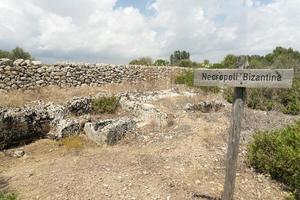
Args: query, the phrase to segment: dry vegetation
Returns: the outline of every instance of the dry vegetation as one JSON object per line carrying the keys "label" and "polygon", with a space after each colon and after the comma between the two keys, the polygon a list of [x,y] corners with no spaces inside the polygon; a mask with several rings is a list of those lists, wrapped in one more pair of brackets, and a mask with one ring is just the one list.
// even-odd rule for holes
{"label": "dry vegetation", "polygon": [[172,84],[170,80],[164,80],[160,81],[142,82],[136,83],[132,83],[110,84],[99,87],[84,86],[73,88],[64,88],[56,86],[48,86],[48,87],[31,90],[21,91],[23,90],[16,90],[8,92],[0,92],[0,106],[7,106],[11,107],[18,106],[22,106],[31,102],[41,100],[47,102],[51,102],[63,104],[67,102],[71,98],[75,96],[84,96],[95,95],[103,92],[113,94],[120,92],[141,91],[152,91],[165,89],[170,88]]}
{"label": "dry vegetation", "polygon": [[74,136],[72,136],[65,138],[63,138],[63,139],[59,141],[59,144],[63,146],[68,150],[75,149],[83,149],[86,141],[83,137],[84,136],[78,135]]}

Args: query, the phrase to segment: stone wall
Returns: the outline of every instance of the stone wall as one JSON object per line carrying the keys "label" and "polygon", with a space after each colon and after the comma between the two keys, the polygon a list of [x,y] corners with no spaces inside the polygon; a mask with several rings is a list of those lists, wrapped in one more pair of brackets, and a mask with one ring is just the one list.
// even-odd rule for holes
{"label": "stone wall", "polygon": [[137,82],[139,81],[154,80],[169,78],[173,74],[178,73],[184,70],[183,68],[175,67],[140,66],[119,65],[99,64],[77,63],[65,63],[49,65],[43,64],[38,61],[32,61],[19,59],[13,62],[8,59],[0,59],[0,89],[8,91],[8,90],[19,89],[32,89],[38,87],[44,87],[49,85],[66,86],[79,86],[83,85],[98,86],[109,83],[119,83],[124,81]]}

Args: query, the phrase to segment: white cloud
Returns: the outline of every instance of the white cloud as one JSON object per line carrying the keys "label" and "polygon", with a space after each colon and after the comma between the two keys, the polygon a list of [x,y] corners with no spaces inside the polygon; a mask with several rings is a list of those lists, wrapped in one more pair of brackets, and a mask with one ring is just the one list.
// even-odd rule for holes
{"label": "white cloud", "polygon": [[154,11],[154,16],[145,16],[136,8],[131,7],[115,8],[116,0],[68,0],[0,0],[0,49],[9,49],[18,45],[33,53],[37,58],[54,59],[66,59],[100,61],[113,63],[124,62],[139,56],[166,57],[175,50],[180,49],[190,51],[194,59],[201,60],[208,58],[214,60],[218,60],[228,53],[242,54],[247,53],[266,53],[278,45],[289,46],[300,49],[300,33],[298,24],[300,24],[299,0],[276,0],[272,2],[264,0],[187,0],[183,1],[163,0],[156,0],[146,6]]}
{"label": "white cloud", "polygon": [[248,13],[247,28],[248,36],[246,46],[244,47],[248,48],[250,53],[261,52],[266,52],[272,50],[275,46],[279,46],[292,47],[300,50],[300,30],[299,26],[300,22],[300,12],[297,10],[300,6],[300,0],[277,0],[272,3],[258,7],[252,8]]}
{"label": "white cloud", "polygon": [[[157,27],[163,30],[160,35],[159,39],[163,42],[164,46],[162,50],[162,54],[168,54],[177,49],[185,49],[191,52],[194,57],[198,57],[209,56],[207,52],[213,52],[219,48],[219,46],[225,46],[227,45],[236,39],[236,27],[231,25],[226,26],[220,25],[212,19],[215,15],[219,14],[219,10],[213,7],[213,4],[208,4],[204,1],[194,0],[179,1],[165,0],[157,0],[153,5],[153,7],[156,11],[156,15],[153,19],[152,24]],[[214,16],[210,14],[215,13]]]}
{"label": "white cloud", "polygon": [[155,40],[156,32],[151,29],[143,15],[136,9],[132,7],[113,9],[116,0],[104,0],[99,1],[93,0],[75,0],[70,6],[70,1],[64,0],[56,1],[34,0],[23,2],[15,0],[0,0],[0,9],[4,11],[0,13],[1,24],[0,27],[0,43],[5,44],[11,48],[16,45],[21,46],[39,55],[48,53],[57,56],[61,55],[72,59],[72,54],[78,56],[80,51],[85,56],[90,54],[101,59],[101,57],[111,59],[112,62],[117,62],[112,59],[129,59],[137,56],[150,55],[156,56],[156,49],[160,48],[159,42]]}

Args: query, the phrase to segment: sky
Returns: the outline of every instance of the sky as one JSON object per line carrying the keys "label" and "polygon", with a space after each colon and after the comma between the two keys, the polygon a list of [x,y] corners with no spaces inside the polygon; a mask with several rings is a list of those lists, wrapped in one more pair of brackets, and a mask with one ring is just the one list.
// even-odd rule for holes
{"label": "sky", "polygon": [[185,50],[190,52],[192,60],[202,62],[205,58],[215,63],[221,60],[228,54],[257,54],[261,55],[271,52],[276,46],[291,47],[300,51],[300,0],[186,0],[182,1],[168,0],[25,0],[0,0],[0,49],[10,50],[17,46],[21,47],[32,54],[34,58],[41,60],[46,63],[51,63],[59,61],[77,61],[99,63],[125,64],[133,59],[148,55],[154,59],[168,59],[171,53],[177,50]]}

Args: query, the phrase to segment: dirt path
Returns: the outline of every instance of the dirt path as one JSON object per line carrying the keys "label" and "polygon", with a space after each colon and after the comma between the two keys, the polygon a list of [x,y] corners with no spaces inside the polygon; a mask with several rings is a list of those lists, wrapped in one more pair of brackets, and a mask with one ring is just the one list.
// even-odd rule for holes
{"label": "dirt path", "polygon": [[[184,105],[189,102],[207,98],[205,95],[200,97],[175,97],[161,99],[154,104],[162,110],[175,116],[174,121],[170,127],[160,128],[149,126],[141,129],[136,136],[130,136],[119,144],[112,147],[97,147],[89,145],[82,149],[67,150],[56,142],[44,139],[23,147],[27,156],[20,158],[13,158],[4,154],[0,155],[1,165],[0,163],[1,176],[7,183],[10,189],[17,191],[20,199],[107,199],[164,199],[168,200],[179,199],[212,199],[220,196],[223,188],[224,174],[224,163],[227,134],[229,125],[230,105],[226,106],[222,111],[208,114],[198,113],[188,113],[183,111]],[[284,199],[288,194],[282,190],[279,184],[262,175],[256,174],[244,164],[245,148],[249,135],[254,129],[281,126],[295,120],[295,117],[272,113],[272,117],[268,113],[256,111],[249,111],[245,117],[248,125],[244,126],[243,137],[238,168],[235,199],[247,200],[256,199]],[[209,99],[216,99],[221,98],[217,96]]]}

